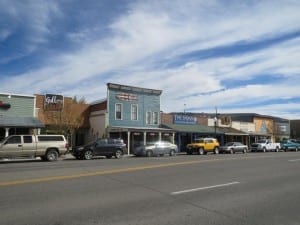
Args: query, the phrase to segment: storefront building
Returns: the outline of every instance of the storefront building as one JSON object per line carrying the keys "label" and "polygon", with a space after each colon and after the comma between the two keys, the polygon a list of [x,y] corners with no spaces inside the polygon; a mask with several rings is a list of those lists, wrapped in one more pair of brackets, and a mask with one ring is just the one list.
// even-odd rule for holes
{"label": "storefront building", "polygon": [[160,99],[162,92],[161,90],[150,89],[117,84],[111,83],[107,83],[107,98],[98,101],[91,104],[90,111],[91,137],[95,139],[101,137],[122,138],[127,145],[128,150],[128,154],[133,153],[133,150],[136,145],[144,144],[156,141],[165,140],[174,143],[174,131],[171,129],[167,129],[160,126],[161,122]]}
{"label": "storefront building", "polygon": [[17,134],[28,134],[39,133],[40,129],[44,127],[44,125],[37,117],[35,103],[36,105],[36,100],[35,96],[27,95],[12,94],[0,93],[0,140],[10,135]]}
{"label": "storefront building", "polygon": [[257,114],[255,113],[243,113],[239,114],[237,113],[235,114],[230,114],[231,118],[235,121],[239,121],[245,123],[253,123],[254,125],[254,130],[248,130],[249,137],[250,143],[256,142],[260,139],[270,139],[274,142],[278,142],[284,139],[288,139],[290,136],[290,124],[289,120],[270,116]]}
{"label": "storefront building", "polygon": [[239,141],[243,143],[248,144],[248,137],[247,133],[237,129],[231,127],[231,123],[225,123],[222,118],[218,118],[214,115],[202,113],[187,113],[164,113],[162,116],[162,123],[164,127],[174,129],[172,130],[176,131],[175,141],[182,151],[186,151],[186,145],[192,142],[197,138],[206,137],[213,137],[217,139],[221,145],[231,141]]}
{"label": "storefront building", "polygon": [[46,125],[41,131],[42,134],[60,134],[65,135],[69,142],[71,146],[82,145],[88,142],[89,128],[89,109],[90,105],[76,100],[70,97],[66,97],[58,94],[48,94],[42,95],[36,94],[36,110],[38,113],[38,118]]}

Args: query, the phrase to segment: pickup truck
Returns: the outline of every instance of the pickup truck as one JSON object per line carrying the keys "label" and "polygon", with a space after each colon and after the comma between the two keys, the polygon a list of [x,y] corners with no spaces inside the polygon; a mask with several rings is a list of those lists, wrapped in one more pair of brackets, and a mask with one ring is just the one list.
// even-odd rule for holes
{"label": "pickup truck", "polygon": [[48,161],[57,161],[58,157],[68,152],[68,143],[63,135],[12,135],[4,139],[0,144],[0,158],[32,158],[39,157],[43,160]]}
{"label": "pickup truck", "polygon": [[195,152],[201,155],[203,155],[207,153],[208,152],[214,152],[215,154],[219,154],[219,149],[220,145],[217,139],[213,138],[198,138],[200,139],[196,139],[191,143],[186,146],[187,152],[187,154],[192,154]]}
{"label": "pickup truck", "polygon": [[251,145],[251,151],[254,152],[260,151],[264,152],[269,151],[273,151],[278,152],[280,149],[281,148],[280,143],[274,143],[270,140],[268,139],[265,139],[261,140],[257,141],[259,142],[253,143]]}

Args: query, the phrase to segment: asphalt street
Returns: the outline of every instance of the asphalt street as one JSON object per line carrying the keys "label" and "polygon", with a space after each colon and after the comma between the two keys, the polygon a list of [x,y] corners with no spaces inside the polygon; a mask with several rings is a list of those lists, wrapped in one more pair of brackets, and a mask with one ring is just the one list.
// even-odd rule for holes
{"label": "asphalt street", "polygon": [[44,162],[36,160],[0,162],[0,199],[1,225],[93,225],[97,224],[110,225],[201,225],[300,225],[300,152],[280,152],[278,153],[261,153],[208,155],[204,156],[194,155],[182,155],[174,157],[159,157],[147,158],[125,157],[121,159],[105,159],[101,158],[88,161],[69,158],[55,162]]}

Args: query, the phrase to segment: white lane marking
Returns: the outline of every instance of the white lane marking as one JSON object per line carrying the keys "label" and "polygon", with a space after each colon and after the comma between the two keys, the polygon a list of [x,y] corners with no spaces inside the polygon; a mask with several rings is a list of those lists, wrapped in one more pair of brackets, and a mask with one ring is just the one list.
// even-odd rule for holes
{"label": "white lane marking", "polygon": [[291,160],[287,160],[290,162],[293,162],[300,161],[300,159],[295,159]]}
{"label": "white lane marking", "polygon": [[176,195],[186,193],[198,191],[202,190],[211,189],[215,188],[228,186],[238,184],[241,182],[230,182],[232,183],[228,183],[216,185],[204,187],[197,188],[185,190],[174,192],[171,193],[171,195]]}

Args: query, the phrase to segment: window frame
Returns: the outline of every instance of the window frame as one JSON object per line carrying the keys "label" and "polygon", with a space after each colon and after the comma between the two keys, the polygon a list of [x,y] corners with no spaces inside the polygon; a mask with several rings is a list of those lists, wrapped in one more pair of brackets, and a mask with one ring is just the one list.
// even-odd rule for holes
{"label": "window frame", "polygon": [[151,111],[147,111],[146,114],[146,123],[147,125],[151,125],[153,121],[152,120],[152,112]]}
{"label": "window frame", "polygon": [[[138,121],[138,104],[131,104],[131,120],[134,121]],[[134,107],[136,110],[137,111],[134,111]]]}
{"label": "window frame", "polygon": [[[123,104],[121,103],[116,103],[115,106],[115,120],[123,120]],[[117,106],[120,106],[120,111],[117,111],[118,107],[117,109]],[[117,113],[120,113],[120,118],[119,118]]]}
{"label": "window frame", "polygon": [[152,124],[157,125],[159,124],[159,113],[157,112],[153,112],[152,119]]}

